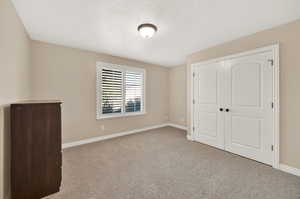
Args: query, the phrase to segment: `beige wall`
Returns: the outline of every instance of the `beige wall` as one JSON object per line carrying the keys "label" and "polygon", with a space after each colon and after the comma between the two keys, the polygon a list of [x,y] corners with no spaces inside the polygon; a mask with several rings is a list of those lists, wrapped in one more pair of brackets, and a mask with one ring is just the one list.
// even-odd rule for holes
{"label": "beige wall", "polygon": [[10,0],[0,0],[0,69],[1,67],[0,76],[0,164],[0,198],[8,199],[9,195],[9,133],[9,109],[7,104],[14,102],[21,99],[26,99],[30,97],[30,40]]}
{"label": "beige wall", "polygon": [[[33,80],[32,82],[33,96],[36,99],[59,99],[63,101],[62,109],[63,129],[63,143],[77,141],[86,138],[111,134],[144,127],[161,124],[168,121],[168,114],[169,94],[168,96],[169,78],[168,69],[163,67],[111,56],[102,54],[97,54],[92,52],[75,49],[34,41],[32,41],[32,50]],[[96,120],[96,61],[102,61],[111,63],[122,64],[137,67],[141,67],[146,69],[146,115],[125,117],[110,119]],[[104,125],[104,130],[101,129],[102,125]]]}
{"label": "beige wall", "polygon": [[187,66],[183,65],[179,66],[170,68],[169,73],[169,122],[179,125],[184,126],[186,126],[186,77],[185,73],[186,67]]}
{"label": "beige wall", "polygon": [[[261,32],[236,40],[201,51],[188,56],[187,75],[188,83],[187,87],[188,91],[188,107],[190,100],[190,76],[190,64],[201,61],[211,59],[228,55],[261,47],[276,43],[280,43],[280,107],[281,105],[280,122],[281,127],[280,130],[280,162],[296,168],[300,168],[300,124],[299,120],[300,100],[300,94],[299,89],[300,81],[300,61],[299,57],[300,53],[300,20],[293,22],[285,25]],[[187,110],[188,122],[190,119],[190,113],[188,108]]]}
{"label": "beige wall", "polygon": [[30,75],[30,41],[28,36],[10,0],[1,0],[0,3],[0,63],[1,70],[0,75],[0,104],[4,104],[9,103],[18,99],[27,98],[30,94],[29,89]]}

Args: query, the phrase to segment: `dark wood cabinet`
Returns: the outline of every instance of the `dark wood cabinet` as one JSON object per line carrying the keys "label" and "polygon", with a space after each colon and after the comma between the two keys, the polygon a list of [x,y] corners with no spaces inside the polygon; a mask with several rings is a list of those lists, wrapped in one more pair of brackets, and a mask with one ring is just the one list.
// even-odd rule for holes
{"label": "dark wood cabinet", "polygon": [[61,171],[62,162],[61,143],[61,102],[57,101],[28,101],[20,103],[12,104],[11,107],[11,191],[12,199],[39,199],[59,191],[62,176]]}

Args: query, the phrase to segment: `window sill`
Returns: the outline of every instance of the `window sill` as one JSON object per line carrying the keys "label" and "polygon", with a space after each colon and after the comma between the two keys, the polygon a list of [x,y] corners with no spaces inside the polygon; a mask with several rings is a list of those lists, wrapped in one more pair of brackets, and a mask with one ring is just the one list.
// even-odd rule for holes
{"label": "window sill", "polygon": [[118,114],[112,114],[102,115],[99,117],[97,117],[97,120],[100,120],[114,118],[119,118],[123,117],[138,116],[144,115],[147,113],[145,112],[137,112],[139,113],[134,113]]}

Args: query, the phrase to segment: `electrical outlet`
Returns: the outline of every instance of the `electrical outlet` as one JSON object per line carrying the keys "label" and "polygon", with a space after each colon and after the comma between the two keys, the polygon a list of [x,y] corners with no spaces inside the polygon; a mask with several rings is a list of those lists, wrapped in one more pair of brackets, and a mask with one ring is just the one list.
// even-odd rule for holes
{"label": "electrical outlet", "polygon": [[103,125],[101,125],[101,130],[104,131],[105,130],[105,126]]}

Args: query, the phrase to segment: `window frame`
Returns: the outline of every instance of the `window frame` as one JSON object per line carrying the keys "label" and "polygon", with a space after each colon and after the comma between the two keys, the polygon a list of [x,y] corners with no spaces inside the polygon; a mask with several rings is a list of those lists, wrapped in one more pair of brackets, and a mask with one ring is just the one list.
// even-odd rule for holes
{"label": "window frame", "polygon": [[[135,116],[142,115],[146,114],[146,70],[143,68],[134,67],[123,65],[115,64],[104,62],[96,62],[96,119],[98,120],[110,118],[124,117],[131,116]],[[102,111],[102,70],[103,68],[119,70],[122,71],[122,104],[121,113],[111,113],[103,114]],[[125,108],[126,104],[125,99],[126,88],[125,87],[125,78],[126,71],[134,72],[138,72],[143,74],[143,79],[141,105],[141,111],[137,112],[125,112]]]}

